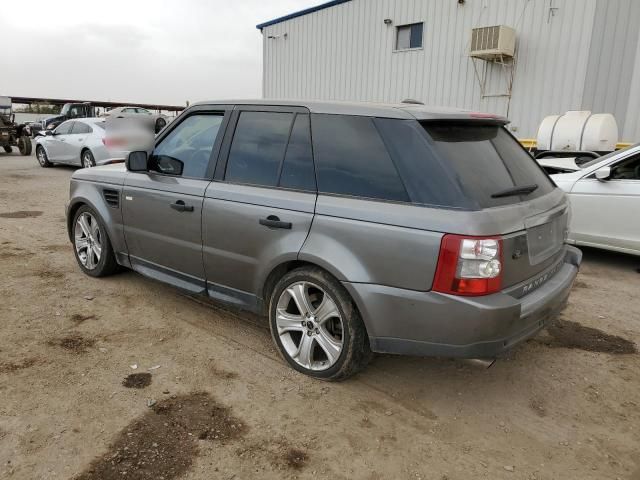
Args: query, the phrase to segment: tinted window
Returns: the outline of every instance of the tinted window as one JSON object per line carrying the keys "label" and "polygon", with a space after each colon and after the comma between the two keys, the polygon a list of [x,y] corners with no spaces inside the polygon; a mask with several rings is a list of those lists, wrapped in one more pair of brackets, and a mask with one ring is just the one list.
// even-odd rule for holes
{"label": "tinted window", "polygon": [[474,208],[474,202],[466,203],[464,194],[454,180],[446,166],[438,162],[422,126],[415,120],[405,120],[377,118],[375,122],[393,159],[411,199],[415,203],[439,206],[467,208]]}
{"label": "tinted window", "polygon": [[137,108],[136,110],[138,114],[139,113],[144,114],[151,115],[151,112],[145,109],[141,108]]}
{"label": "tinted window", "polygon": [[81,122],[76,122],[74,123],[72,131],[73,134],[84,134],[91,133],[92,131],[91,127]]}
{"label": "tinted window", "polygon": [[279,185],[282,187],[303,190],[315,190],[316,188],[310,133],[310,122],[308,114],[297,114],[286,151],[285,157],[281,172]]}
{"label": "tinted window", "polygon": [[70,133],[72,127],[75,122],[68,121],[70,122],[65,122],[60,125],[55,129],[55,133],[58,134],[66,134]]}
{"label": "tinted window", "polygon": [[212,150],[224,116],[211,114],[196,114],[188,117],[169,133],[155,149],[150,162],[150,169],[162,173],[195,178],[205,178]]}
{"label": "tinted window", "polygon": [[[550,192],[555,187],[536,162],[503,127],[495,125],[481,125],[469,123],[434,123],[424,122],[423,126],[427,133],[430,147],[424,156],[435,155],[435,160],[446,167],[461,190],[481,207],[488,207],[514,203],[535,198]],[[536,184],[538,189],[528,195],[491,198],[493,194],[518,186],[526,186]]]}
{"label": "tinted window", "polygon": [[611,179],[618,180],[640,180],[640,154],[631,158],[618,163],[611,171]]}
{"label": "tinted window", "polygon": [[227,181],[247,184],[271,186],[277,186],[280,170],[280,166],[284,156],[294,115],[290,113],[272,112],[250,112],[246,111],[240,113],[228,158],[225,177]]}
{"label": "tinted window", "polygon": [[408,195],[393,163],[377,131],[372,118],[368,117],[317,114],[312,116],[314,155],[316,163],[318,190],[322,192],[397,201],[408,201]]}

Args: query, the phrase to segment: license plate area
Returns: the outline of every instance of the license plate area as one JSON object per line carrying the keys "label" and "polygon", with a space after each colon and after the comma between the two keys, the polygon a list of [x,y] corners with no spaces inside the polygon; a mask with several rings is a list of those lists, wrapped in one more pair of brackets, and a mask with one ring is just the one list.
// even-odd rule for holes
{"label": "license plate area", "polygon": [[525,223],[527,226],[527,239],[530,265],[535,265],[545,261],[559,251],[564,244],[565,230],[567,226],[568,212],[567,207],[561,209],[551,213],[540,216],[528,218]]}

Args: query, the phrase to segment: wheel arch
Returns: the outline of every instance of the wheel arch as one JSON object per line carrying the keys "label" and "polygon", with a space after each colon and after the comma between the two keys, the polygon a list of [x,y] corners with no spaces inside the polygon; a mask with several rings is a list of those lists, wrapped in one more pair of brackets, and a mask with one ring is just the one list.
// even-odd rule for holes
{"label": "wheel arch", "polygon": [[[262,315],[269,316],[269,300],[274,289],[279,280],[287,273],[297,268],[303,267],[307,266],[317,268],[331,275],[336,281],[342,285],[340,277],[333,268],[325,268],[322,264],[306,260],[295,259],[295,260],[284,261],[273,268],[266,277],[262,289]],[[359,312],[364,324],[366,330],[368,331],[368,323],[366,318],[364,318],[363,311],[359,304],[358,300],[346,287],[345,290],[351,299],[355,307]]]}
{"label": "wheel arch", "polygon": [[87,145],[83,146],[80,152],[80,164],[82,167],[82,159],[85,152],[88,151],[93,155],[92,151],[91,150]]}

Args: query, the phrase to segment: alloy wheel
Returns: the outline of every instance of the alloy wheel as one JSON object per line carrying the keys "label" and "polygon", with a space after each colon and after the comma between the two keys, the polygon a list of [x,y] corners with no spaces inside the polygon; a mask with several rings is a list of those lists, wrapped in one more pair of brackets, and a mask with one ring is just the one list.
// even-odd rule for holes
{"label": "alloy wheel", "polygon": [[75,241],[74,242],[78,257],[82,265],[89,270],[95,269],[100,261],[102,253],[102,237],[99,225],[96,218],[87,212],[83,212],[78,218],[76,222],[74,234]]}
{"label": "alloy wheel", "polygon": [[327,292],[317,285],[306,280],[289,285],[281,294],[276,307],[276,319],[277,333],[288,356],[301,366],[307,369],[318,371],[326,370],[337,362],[343,349],[343,323],[341,315],[336,303]]}
{"label": "alloy wheel", "polygon": [[39,147],[37,150],[37,159],[41,166],[43,166],[46,164],[47,158],[46,160],[46,155],[44,149],[45,148]]}
{"label": "alloy wheel", "polygon": [[83,168],[89,168],[93,167],[93,163],[92,158],[90,152],[86,151],[83,155],[82,160]]}

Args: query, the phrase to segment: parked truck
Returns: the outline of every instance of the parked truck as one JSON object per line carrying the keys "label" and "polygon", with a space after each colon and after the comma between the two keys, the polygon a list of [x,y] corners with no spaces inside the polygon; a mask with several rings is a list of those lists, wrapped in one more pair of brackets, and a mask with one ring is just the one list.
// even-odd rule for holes
{"label": "parked truck", "polygon": [[12,111],[12,100],[8,97],[0,97],[0,145],[6,153],[11,153],[14,146],[18,147],[19,150],[22,155],[30,155],[32,150],[31,135],[29,126],[25,124],[17,124],[15,121],[15,115]]}

